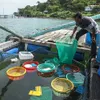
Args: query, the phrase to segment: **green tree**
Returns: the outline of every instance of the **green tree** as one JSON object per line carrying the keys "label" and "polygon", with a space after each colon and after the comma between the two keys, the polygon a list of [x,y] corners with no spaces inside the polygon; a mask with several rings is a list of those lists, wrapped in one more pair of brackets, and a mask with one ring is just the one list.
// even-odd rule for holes
{"label": "green tree", "polygon": [[24,14],[24,8],[19,8],[18,11],[20,16],[23,16]]}
{"label": "green tree", "polygon": [[37,6],[37,10],[42,12],[46,9],[47,5],[46,3],[39,3]]}
{"label": "green tree", "polygon": [[16,16],[19,16],[19,13],[18,12],[14,12],[15,17]]}
{"label": "green tree", "polygon": [[100,13],[100,6],[95,6],[92,11],[94,13]]}
{"label": "green tree", "polygon": [[59,11],[59,6],[53,5],[55,6],[48,6],[47,9],[49,13],[50,13],[54,12]]}
{"label": "green tree", "polygon": [[99,3],[100,5],[100,0],[96,0],[97,5]]}

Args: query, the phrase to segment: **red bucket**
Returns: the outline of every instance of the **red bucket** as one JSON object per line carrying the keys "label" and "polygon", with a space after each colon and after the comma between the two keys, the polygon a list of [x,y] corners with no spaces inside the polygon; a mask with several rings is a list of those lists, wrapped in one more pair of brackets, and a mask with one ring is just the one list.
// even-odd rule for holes
{"label": "red bucket", "polygon": [[37,65],[40,63],[37,61],[28,61],[24,62],[22,66],[26,69],[27,72],[33,72],[37,70]]}

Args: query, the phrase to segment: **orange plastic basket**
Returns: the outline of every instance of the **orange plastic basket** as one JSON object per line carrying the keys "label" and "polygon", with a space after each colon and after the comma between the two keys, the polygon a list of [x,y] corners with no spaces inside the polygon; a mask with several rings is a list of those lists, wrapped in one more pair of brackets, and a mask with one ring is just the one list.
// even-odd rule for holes
{"label": "orange plastic basket", "polygon": [[26,72],[26,69],[22,67],[17,66],[9,69],[8,69],[6,73],[9,79],[12,80],[19,80],[23,78]]}

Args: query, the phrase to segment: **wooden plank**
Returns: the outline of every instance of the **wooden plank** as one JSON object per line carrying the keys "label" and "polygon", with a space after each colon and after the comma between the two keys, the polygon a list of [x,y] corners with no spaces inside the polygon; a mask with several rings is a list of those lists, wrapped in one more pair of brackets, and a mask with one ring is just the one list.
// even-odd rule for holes
{"label": "wooden plank", "polygon": [[[65,33],[61,36],[58,38],[61,39],[65,38],[68,33],[69,35],[70,30],[67,30],[69,31],[65,31],[67,32]],[[53,40],[56,41],[56,38]]]}
{"label": "wooden plank", "polygon": [[[33,40],[29,39],[25,39],[23,40],[22,41],[22,42],[29,43],[38,44],[36,45],[48,46],[55,47],[55,42],[48,42],[44,43],[35,41],[33,43]],[[84,47],[83,46],[81,47],[76,48],[79,50],[77,51],[82,51],[82,52],[86,51],[90,51],[90,48]]]}
{"label": "wooden plank", "polygon": [[[58,34],[57,35],[57,36],[51,38],[50,41],[54,41],[56,39],[61,37],[61,36],[66,34],[65,31],[66,30],[60,30],[62,31]],[[66,31],[68,31],[67,29]]]}
{"label": "wooden plank", "polygon": [[[52,35],[49,37],[47,37],[42,40],[42,43],[44,43],[52,38]],[[54,37],[58,35],[60,33],[55,33],[53,36]]]}
{"label": "wooden plank", "polygon": [[59,33],[58,32],[60,31],[54,31],[54,32],[46,36],[38,41],[39,42],[43,42],[43,44],[45,40],[46,41],[48,39],[53,38],[51,37],[56,37]]}
{"label": "wooden plank", "polygon": [[43,41],[53,36],[55,36],[56,32],[52,32],[54,33],[51,33],[43,38],[39,40],[42,41]]}
{"label": "wooden plank", "polygon": [[54,32],[49,32],[39,36],[35,37],[36,40],[41,39],[44,37],[45,37],[57,31],[52,31]]}
{"label": "wooden plank", "polygon": [[47,33],[46,33],[42,35],[35,37],[36,40],[40,39],[50,34],[51,32]]}
{"label": "wooden plank", "polygon": [[[49,32],[47,33],[46,33],[42,35],[35,37],[36,40],[41,39],[47,36],[52,36],[54,34],[51,33],[53,32]],[[68,30],[63,29],[61,30],[53,31],[55,32],[59,32],[65,30],[66,31]],[[51,35],[49,34],[53,34],[52,35]]]}

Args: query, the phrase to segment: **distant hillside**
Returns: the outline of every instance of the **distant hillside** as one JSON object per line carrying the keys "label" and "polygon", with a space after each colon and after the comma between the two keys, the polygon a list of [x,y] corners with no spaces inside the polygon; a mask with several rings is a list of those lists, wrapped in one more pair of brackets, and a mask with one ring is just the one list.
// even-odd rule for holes
{"label": "distant hillside", "polygon": [[[72,17],[75,12],[79,11],[83,13],[85,15],[89,16],[99,13],[98,10],[100,11],[100,0],[47,0],[47,2],[42,3],[38,1],[37,4],[37,5],[32,6],[28,5],[24,8],[20,8],[19,7],[18,12],[14,12],[14,15],[18,16],[29,17],[48,17],[59,18],[63,18],[63,19],[67,18]],[[85,12],[84,10],[86,6],[90,6],[88,5],[96,5],[91,12]]]}

